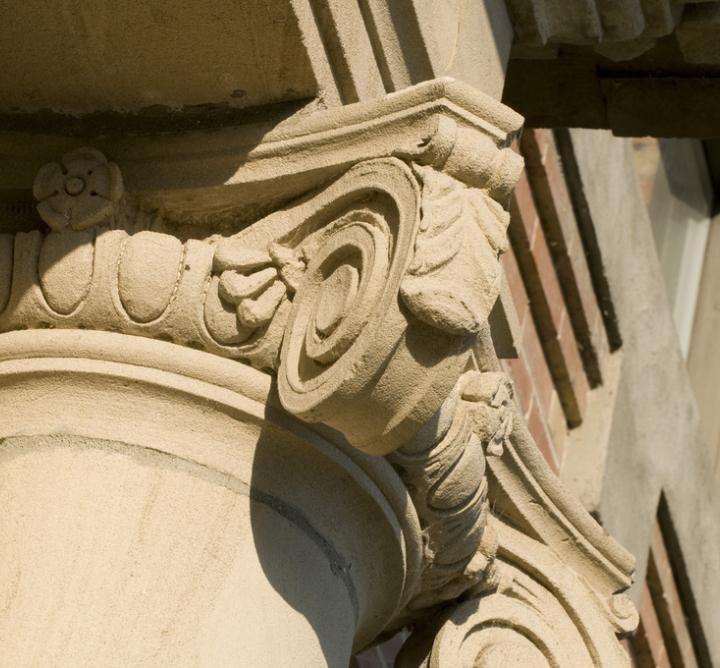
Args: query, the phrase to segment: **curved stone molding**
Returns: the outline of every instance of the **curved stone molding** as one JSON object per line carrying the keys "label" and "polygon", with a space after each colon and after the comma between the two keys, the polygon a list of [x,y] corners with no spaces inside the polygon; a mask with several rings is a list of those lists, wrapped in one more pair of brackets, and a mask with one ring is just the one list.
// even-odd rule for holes
{"label": "curved stone molding", "polygon": [[527,535],[534,535],[557,555],[565,566],[577,574],[587,583],[606,611],[614,627],[623,633],[634,627],[637,619],[631,607],[625,606],[624,598],[615,595],[631,586],[635,559],[625,550],[586,512],[580,503],[549,470],[517,408],[513,407],[515,414],[512,434],[506,445],[502,456],[490,459],[488,468],[491,494],[498,517],[510,518],[513,526]]}
{"label": "curved stone molding", "polygon": [[[7,552],[0,588],[5,592],[11,576],[22,563],[27,585],[5,608],[0,628],[48,627],[74,619],[73,624],[89,633],[101,613],[107,624],[95,637],[108,637],[96,662],[116,665],[117,655],[107,656],[120,636],[147,662],[190,667],[213,646],[204,644],[201,631],[219,604],[240,618],[219,624],[232,637],[248,639],[259,630],[249,621],[261,599],[250,606],[226,597],[203,604],[204,595],[181,596],[168,607],[163,582],[153,582],[152,560],[166,558],[180,591],[207,581],[219,588],[213,569],[227,570],[223,559],[234,562],[249,551],[241,545],[256,544],[260,565],[238,563],[240,576],[225,575],[241,595],[243,583],[261,577],[251,569],[261,566],[269,582],[262,595],[270,615],[281,609],[280,619],[292,620],[293,634],[307,622],[289,606],[293,603],[311,617],[322,613],[323,601],[329,596],[320,636],[333,636],[332,614],[340,615],[351,634],[335,638],[348,664],[351,645],[358,649],[374,640],[418,588],[422,553],[419,523],[404,486],[385,459],[370,457],[345,444],[332,443],[282,411],[273,396],[269,376],[242,364],[229,365],[217,356],[164,342],[108,332],[48,330],[0,335],[0,411],[0,457],[4,462],[3,492],[14,505],[33,493],[31,487],[22,492],[17,485],[44,485],[50,478],[43,462],[63,461],[63,476],[98,451],[99,465],[121,479],[107,481],[110,497],[101,489],[82,506],[71,506],[75,491],[54,490],[60,516],[44,545],[66,569],[86,578],[105,577],[107,587],[120,587],[118,600],[80,596],[88,610],[73,616],[72,603],[62,604],[62,592],[74,585],[72,577],[57,577],[46,591],[57,604],[28,619],[35,579],[53,565],[38,557],[33,561],[30,534],[50,508],[37,501],[25,525],[8,516],[0,525],[0,534],[20,550]],[[235,505],[214,507],[215,492],[188,498],[168,496],[178,476],[203,479],[228,498],[250,499],[242,522],[260,522],[265,507],[292,531],[301,531],[315,548],[282,558],[299,560],[323,581],[306,585],[316,589],[316,602],[295,600],[287,575],[304,569],[272,570],[278,559],[264,523],[234,537],[222,529],[238,511]],[[157,477],[156,487],[146,502],[145,514],[161,513],[148,521],[161,536],[167,531],[176,543],[156,545],[144,537],[143,510],[134,509],[135,477],[141,481]],[[35,647],[29,631],[20,634],[17,653],[3,659],[18,666],[54,650],[52,646]],[[186,523],[195,503],[218,514],[207,535]],[[140,634],[130,632],[137,620],[152,610],[151,628],[168,625],[161,635],[144,645]],[[47,663],[59,665],[82,652],[83,633],[73,633],[73,640]],[[121,576],[129,569],[145,584],[135,600],[125,595]],[[178,549],[184,535],[197,535],[204,553]],[[192,620],[194,632],[187,638],[175,615]],[[176,657],[172,644],[189,642],[194,651]],[[145,654],[167,637],[169,645],[153,659]],[[99,524],[97,515],[85,516],[88,504],[108,522],[109,533]],[[139,563],[127,562],[127,549],[132,549]],[[29,440],[35,437],[45,444],[37,451]],[[171,507],[159,512],[158,499],[169,502]],[[323,496],[306,493],[320,486]],[[26,410],[43,403],[44,411]],[[377,578],[378,563],[386,575]],[[9,467],[6,458],[20,462]]]}

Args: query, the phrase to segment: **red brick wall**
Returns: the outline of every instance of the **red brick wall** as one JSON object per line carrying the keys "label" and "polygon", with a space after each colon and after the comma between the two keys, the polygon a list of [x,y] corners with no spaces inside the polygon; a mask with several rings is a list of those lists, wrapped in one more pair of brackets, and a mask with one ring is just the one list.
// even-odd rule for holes
{"label": "red brick wall", "polygon": [[[602,384],[604,368],[609,356],[608,334],[595,287],[573,203],[572,180],[567,177],[551,130],[526,130],[518,148],[525,158],[526,170],[511,200],[510,250],[502,260],[521,331],[516,333],[517,359],[502,359],[503,366],[515,383],[516,397],[538,446],[553,470],[558,471],[567,450],[570,430],[582,424],[588,409],[588,398],[592,389]],[[706,659],[699,663],[684,606],[672,568],[664,537],[659,523],[655,526],[640,609],[640,624],[636,633],[624,642],[636,668],[705,668]]]}
{"label": "red brick wall", "polygon": [[640,608],[640,623],[638,629],[628,644],[634,664],[638,668],[697,668],[701,665],[697,657],[688,625],[686,614],[672,567],[666,543],[659,524],[656,523],[651,544],[647,575],[643,590]]}
{"label": "red brick wall", "polygon": [[552,469],[559,471],[565,451],[569,429],[579,426],[585,417],[589,391],[602,383],[603,363],[608,353],[607,337],[574,213],[568,185],[551,130],[526,130],[518,149],[526,159],[526,172],[521,178],[510,203],[511,219],[509,234],[512,248],[502,259],[520,328],[516,343],[519,358],[502,360],[502,364],[514,382],[518,401],[526,417],[530,431]]}

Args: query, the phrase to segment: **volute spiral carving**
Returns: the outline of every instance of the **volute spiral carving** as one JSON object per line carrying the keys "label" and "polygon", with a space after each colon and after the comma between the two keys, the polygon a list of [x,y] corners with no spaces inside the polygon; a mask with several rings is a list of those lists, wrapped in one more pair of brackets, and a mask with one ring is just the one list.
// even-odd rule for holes
{"label": "volute spiral carving", "polygon": [[[16,262],[12,283],[36,285],[31,290],[13,290],[10,307],[0,319],[0,330],[26,326],[105,329],[171,340],[277,372],[280,397],[286,409],[305,420],[323,422],[337,428],[359,449],[383,454],[402,445],[437,409],[441,398],[449,394],[468,357],[474,335],[485,320],[498,292],[499,264],[506,214],[490,197],[428,167],[408,165],[395,157],[361,162],[323,189],[270,215],[233,236],[180,240],[163,226],[161,212],[145,212],[122,199],[107,200],[101,212],[79,220],[75,203],[68,204],[74,227],[44,237],[38,232],[16,237],[16,252],[32,262]],[[115,169],[98,151],[83,149],[63,158],[67,176],[58,165],[41,169],[40,182],[69,177],[93,162],[95,178],[122,183]]]}

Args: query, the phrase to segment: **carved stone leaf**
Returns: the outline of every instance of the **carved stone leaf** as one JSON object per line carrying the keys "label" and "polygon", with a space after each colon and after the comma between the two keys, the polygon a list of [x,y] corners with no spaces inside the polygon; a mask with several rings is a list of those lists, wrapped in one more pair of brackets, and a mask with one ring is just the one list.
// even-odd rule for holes
{"label": "carved stone leaf", "polygon": [[469,215],[484,234],[491,247],[500,255],[508,249],[507,230],[509,215],[498,202],[494,200],[481,190],[473,189],[465,189],[465,202],[470,212]]}
{"label": "carved stone leaf", "polygon": [[461,249],[464,240],[463,227],[463,217],[465,205],[462,189],[455,180],[443,174],[424,168],[417,168],[423,179],[422,208],[422,217],[415,245],[415,253],[408,271],[414,275],[424,275],[432,272],[453,259]]}
{"label": "carved stone leaf", "polygon": [[498,294],[500,269],[496,256],[505,249],[504,232],[507,221],[505,211],[482,191],[468,188],[452,178],[427,168],[415,168],[423,183],[422,208],[423,217],[415,244],[415,254],[400,288],[401,297],[417,318],[442,330],[459,336],[477,334],[486,320]]}
{"label": "carved stone leaf", "polygon": [[401,289],[402,297],[409,308],[420,320],[451,333],[459,335],[476,334],[480,329],[482,322],[472,305],[464,298],[457,282],[442,281],[432,276],[422,276],[420,277],[407,277],[403,282]]}
{"label": "carved stone leaf", "polygon": [[459,182],[446,175],[426,167],[416,167],[415,170],[423,184],[421,205],[422,209],[422,216],[415,244],[415,253],[408,272],[414,275],[424,275],[432,272],[453,259],[462,248],[465,207],[464,189]]}

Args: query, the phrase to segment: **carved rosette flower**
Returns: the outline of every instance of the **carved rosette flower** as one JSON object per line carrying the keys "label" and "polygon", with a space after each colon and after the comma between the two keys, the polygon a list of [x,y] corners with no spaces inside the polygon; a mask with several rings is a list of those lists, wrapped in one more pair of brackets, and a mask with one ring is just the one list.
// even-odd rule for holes
{"label": "carved rosette flower", "polygon": [[102,153],[93,148],[81,148],[64,155],[60,163],[49,163],[40,169],[34,182],[33,193],[38,202],[37,210],[44,221],[56,232],[69,228],[75,230],[85,230],[107,222],[113,217],[114,211],[124,192],[122,176],[117,165],[108,161]]}

